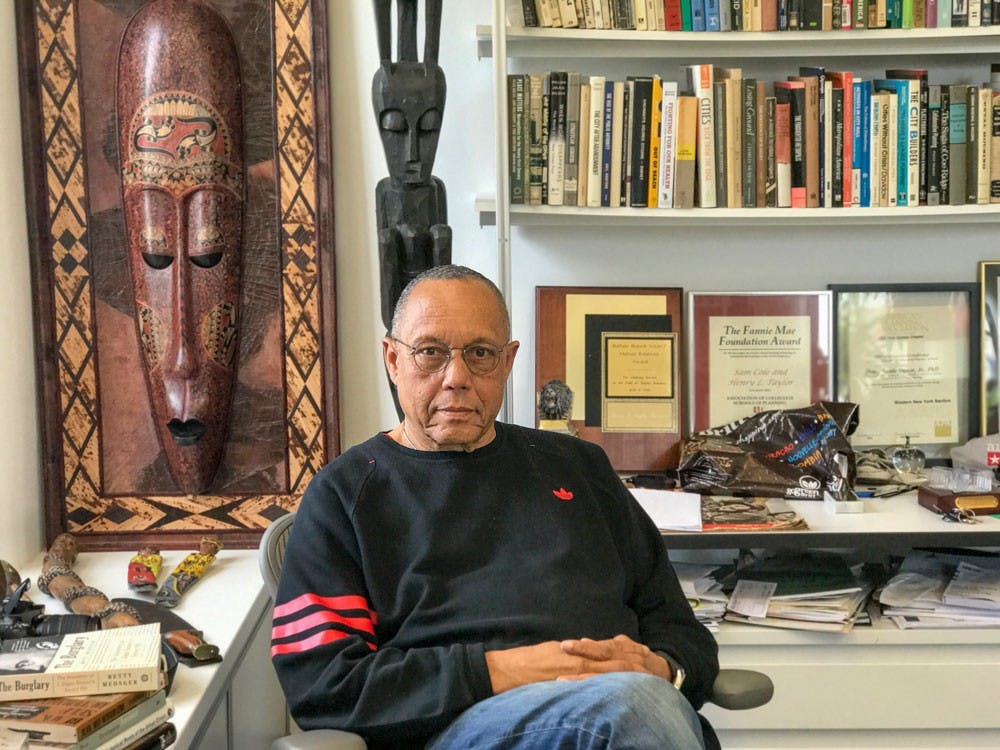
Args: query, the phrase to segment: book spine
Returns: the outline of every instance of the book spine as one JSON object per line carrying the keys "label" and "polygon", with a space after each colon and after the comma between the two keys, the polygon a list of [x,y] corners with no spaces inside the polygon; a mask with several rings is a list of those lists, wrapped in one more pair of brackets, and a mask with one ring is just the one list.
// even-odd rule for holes
{"label": "book spine", "polygon": [[611,172],[612,134],[614,114],[614,81],[605,81],[603,94],[602,115],[602,132],[601,141],[602,145],[599,182],[600,186],[600,207],[609,207],[611,194]]}
{"label": "book spine", "polygon": [[579,28],[579,19],[576,12],[576,5],[575,0],[559,0],[559,9],[562,26],[564,28]]}
{"label": "book spine", "polygon": [[675,82],[663,82],[660,163],[658,182],[659,188],[658,205],[662,208],[673,208],[675,163],[677,146],[676,142],[677,130],[677,86]]}
{"label": "book spine", "polygon": [[631,153],[632,121],[634,113],[633,103],[634,81],[625,81],[623,85],[622,100],[622,139],[620,159],[621,164],[620,168],[621,178],[619,201],[619,207],[629,206],[631,201],[632,170]]}
{"label": "book spine", "polygon": [[969,26],[969,4],[970,0],[951,0],[951,27],[965,27]]}
{"label": "book spine", "polygon": [[564,194],[563,199],[564,205],[573,206],[577,205],[580,132],[580,74],[574,72],[567,75],[566,99]]}
{"label": "book spine", "polygon": [[[921,165],[921,156],[922,146],[926,146],[926,135],[921,142],[921,105],[920,82],[916,80],[909,80],[907,84],[907,92],[908,102],[904,121],[901,117],[901,127],[905,121],[907,140],[905,145],[907,162],[907,180],[905,189],[907,194],[907,205],[916,206],[920,205]],[[923,201],[926,205],[926,194]]]}
{"label": "book spine", "polygon": [[679,95],[677,113],[677,145],[675,165],[675,175],[674,208],[689,209],[694,206],[697,181],[696,170],[697,137],[698,127],[699,105],[697,97],[690,95]]}
{"label": "book spine", "polygon": [[757,200],[757,98],[757,80],[752,78],[744,78],[742,82],[742,166],[742,207],[755,207]]}
{"label": "book spine", "polygon": [[679,31],[683,29],[683,23],[681,5],[680,0],[664,0],[665,24],[667,31]]}
{"label": "book spine", "polygon": [[978,86],[970,85],[967,89],[966,145],[966,167],[965,204],[977,204],[978,166],[979,168],[978,150],[980,141],[978,127],[978,110],[979,90]]}
{"label": "book spine", "polygon": [[554,70],[549,76],[550,86],[549,103],[547,192],[549,205],[563,205],[566,157],[566,116],[568,73]]}
{"label": "book spine", "polygon": [[549,204],[548,190],[549,186],[549,139],[550,93],[551,80],[549,75],[544,75],[542,79],[542,106],[540,119],[541,137],[541,148],[540,146],[542,175],[541,182],[541,202],[544,206]]}
{"label": "book spine", "polygon": [[587,179],[587,207],[601,207],[601,167],[603,150],[604,94],[606,79],[602,76],[590,76],[590,116],[588,120],[590,147],[588,161],[589,169]]}
{"label": "book spine", "polygon": [[705,0],[705,27],[707,31],[721,31],[720,0]]}
{"label": "book spine", "polygon": [[588,191],[588,185],[591,129],[590,124],[591,107],[590,102],[590,81],[588,76],[581,76],[579,99],[579,137],[577,183],[577,207],[587,207]]}
{"label": "book spine", "polygon": [[529,105],[528,184],[528,205],[542,205],[542,169],[543,165],[542,144],[542,115],[543,75],[539,74],[531,74],[528,79],[529,87]]}
{"label": "book spine", "polygon": [[610,194],[608,205],[612,207],[618,207],[622,205],[623,194],[623,158],[624,148],[623,133],[625,98],[624,99],[625,85],[623,81],[613,82],[611,133],[610,166],[609,186]]}
{"label": "book spine", "polygon": [[978,95],[978,133],[979,141],[977,153],[978,159],[977,204],[986,204],[990,203],[991,175],[991,154],[992,132],[991,124],[992,116],[992,91],[987,87],[980,87]]}
{"label": "book spine", "polygon": [[950,205],[951,201],[950,188],[951,164],[951,94],[950,87],[946,85],[941,85],[941,137],[940,172],[940,205]]}
{"label": "book spine", "polygon": [[744,30],[743,25],[743,4],[744,0],[729,0],[731,23],[731,30],[736,31],[740,31]]}
{"label": "book spine", "polygon": [[766,96],[764,100],[765,146],[764,195],[763,206],[768,207],[778,207],[777,149],[777,124],[776,99],[772,96]]}
{"label": "book spine", "polygon": [[714,122],[713,134],[714,142],[714,159],[715,173],[714,177],[715,193],[715,205],[720,208],[729,207],[727,190],[728,174],[729,168],[726,145],[728,135],[727,131],[729,124],[726,103],[726,81],[716,80],[713,83],[713,100]]}
{"label": "book spine", "polygon": [[698,115],[697,160],[698,166],[697,185],[698,205],[703,208],[716,207],[715,192],[714,135],[714,111],[712,95],[713,71],[711,63],[688,66],[689,87],[698,100]]}
{"label": "book spine", "polygon": [[653,81],[651,77],[633,78],[633,92],[631,132],[630,140],[632,176],[630,184],[630,206],[635,207],[645,207],[647,203],[649,184],[649,141],[651,114]]}
{"label": "book spine", "polygon": [[689,31],[693,30],[692,7],[692,0],[680,0],[682,27],[682,31]]}
{"label": "book spine", "polygon": [[[792,170],[792,129],[791,106],[788,101],[779,101],[776,96],[775,111],[775,151],[776,173],[776,204],[778,208],[792,207],[792,185],[793,181]],[[803,203],[804,201],[804,187],[803,189]]]}
{"label": "book spine", "polygon": [[756,189],[754,206],[759,207],[766,207],[766,175],[768,160],[768,117],[766,105],[767,93],[767,86],[765,81],[758,79],[755,92],[757,114],[756,123],[756,164],[755,183]]}
{"label": "book spine", "polygon": [[526,155],[525,146],[526,124],[526,76],[519,74],[511,74],[507,76],[508,86],[508,120],[509,200],[511,204],[519,205],[526,203]]}
{"label": "book spine", "polygon": [[539,27],[539,21],[534,0],[522,0],[522,8],[524,24],[527,27]]}
{"label": "book spine", "polygon": [[941,198],[940,192],[941,150],[942,143],[941,134],[941,85],[929,85],[928,90],[928,143],[927,166],[928,173],[927,186],[927,206],[940,206]]}
{"label": "book spine", "polygon": [[841,207],[845,206],[844,197],[844,150],[845,146],[844,131],[844,88],[837,88],[832,91],[832,151],[830,163],[832,172],[830,181],[831,186],[832,207]]}
{"label": "book spine", "polygon": [[649,154],[647,170],[647,207],[653,208],[658,207],[659,190],[657,180],[659,173],[660,146],[662,115],[662,82],[659,76],[654,76],[652,81],[651,92],[649,132],[649,143],[648,150]]}
{"label": "book spine", "polygon": [[692,26],[692,31],[706,31],[705,8],[705,0],[691,0]]}
{"label": "book spine", "polygon": [[856,83],[855,97],[857,101],[856,110],[860,121],[857,127],[856,152],[855,162],[857,174],[858,194],[857,204],[861,207],[872,207],[871,190],[871,161],[872,155],[871,142],[871,86],[869,81],[860,81]]}

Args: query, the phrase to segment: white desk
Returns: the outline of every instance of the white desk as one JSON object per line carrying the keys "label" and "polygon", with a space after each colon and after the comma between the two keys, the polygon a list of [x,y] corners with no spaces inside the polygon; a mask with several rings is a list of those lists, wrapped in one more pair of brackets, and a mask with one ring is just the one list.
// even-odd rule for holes
{"label": "white desk", "polygon": [[[173,722],[178,729],[177,750],[251,750],[268,748],[273,739],[285,733],[284,701],[267,657],[270,631],[270,604],[258,568],[256,550],[222,550],[203,578],[186,592],[174,612],[204,632],[205,640],[219,647],[224,659],[219,663],[191,668],[179,664],[170,697],[175,709]],[[133,552],[82,552],[73,568],[87,585],[95,586],[109,597],[138,597],[128,589],[126,581],[127,564]],[[45,605],[46,614],[64,614],[69,612],[61,602],[40,592],[34,584],[43,563],[41,554],[33,562],[17,567],[21,577],[33,580],[29,596],[34,602]],[[158,581],[162,582],[188,552],[166,550]]]}

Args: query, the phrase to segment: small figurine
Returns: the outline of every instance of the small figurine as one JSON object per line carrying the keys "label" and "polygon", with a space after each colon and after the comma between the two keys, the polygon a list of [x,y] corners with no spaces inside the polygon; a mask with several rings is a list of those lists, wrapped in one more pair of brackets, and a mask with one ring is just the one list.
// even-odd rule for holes
{"label": "small figurine", "polygon": [[189,553],[173,571],[157,592],[156,597],[156,602],[164,607],[171,608],[176,607],[183,593],[202,577],[209,566],[215,559],[216,554],[222,547],[221,541],[214,537],[204,537],[201,541],[198,552]]}
{"label": "small figurine", "polygon": [[561,380],[553,379],[544,384],[538,394],[539,428],[545,430],[560,432],[573,435],[578,433],[570,422],[573,396],[572,390]]}
{"label": "small figurine", "polygon": [[162,565],[162,557],[159,551],[151,546],[145,544],[131,559],[129,563],[127,580],[129,588],[140,593],[149,593],[156,590],[156,579]]}

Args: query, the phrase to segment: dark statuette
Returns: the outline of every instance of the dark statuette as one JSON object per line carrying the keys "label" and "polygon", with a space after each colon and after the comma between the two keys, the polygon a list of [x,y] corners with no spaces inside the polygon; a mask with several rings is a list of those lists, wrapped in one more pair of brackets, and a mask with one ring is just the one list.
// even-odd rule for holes
{"label": "dark statuette", "polygon": [[562,380],[554,379],[544,384],[538,393],[538,405],[539,425],[540,429],[576,434],[576,430],[572,427],[570,420],[573,397],[573,392]]}
{"label": "dark statuette", "polygon": [[243,126],[240,65],[236,45],[224,20],[212,9],[197,0],[152,0],[135,12],[123,35],[117,67],[117,125],[125,220],[137,331],[156,431],[177,488],[188,495],[205,492],[214,477],[226,443],[231,398],[235,379],[244,201]]}
{"label": "dark statuette", "polygon": [[443,182],[431,174],[441,126],[446,96],[445,74],[437,63],[441,20],[441,0],[425,0],[425,20],[424,61],[417,60],[417,0],[396,0],[397,61],[392,61],[392,0],[374,0],[374,6],[381,66],[373,78],[372,99],[389,172],[376,186],[376,206],[380,263],[381,311],[384,325],[389,330],[396,302],[405,285],[418,274],[432,267],[451,263],[451,229],[447,224],[446,192]]}

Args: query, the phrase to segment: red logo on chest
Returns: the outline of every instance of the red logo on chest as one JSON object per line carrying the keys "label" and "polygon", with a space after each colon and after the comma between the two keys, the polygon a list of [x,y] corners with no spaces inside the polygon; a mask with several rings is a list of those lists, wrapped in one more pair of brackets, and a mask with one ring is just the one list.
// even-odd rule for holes
{"label": "red logo on chest", "polygon": [[566,501],[572,500],[574,496],[572,492],[561,487],[558,489],[552,491],[553,495],[557,498],[561,500]]}

